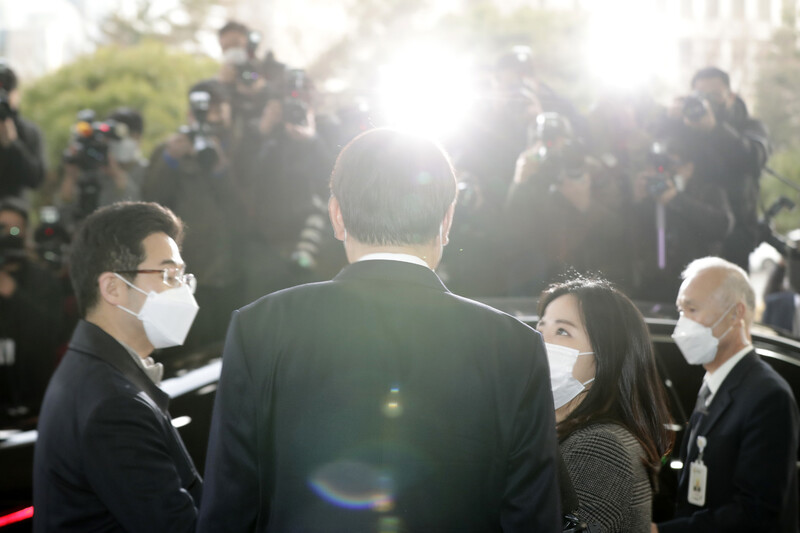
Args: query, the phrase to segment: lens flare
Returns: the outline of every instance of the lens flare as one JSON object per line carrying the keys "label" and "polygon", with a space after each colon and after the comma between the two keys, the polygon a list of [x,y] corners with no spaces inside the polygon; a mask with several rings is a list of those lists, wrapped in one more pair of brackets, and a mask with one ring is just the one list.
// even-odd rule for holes
{"label": "lens flare", "polygon": [[323,466],[313,475],[310,484],[315,493],[330,503],[340,507],[351,509],[369,509],[384,513],[393,507],[394,484],[390,476],[366,464],[355,461],[342,460]]}
{"label": "lens flare", "polygon": [[440,139],[455,131],[468,114],[476,99],[475,83],[471,67],[468,60],[434,45],[420,43],[407,49],[396,56],[395,60],[380,69],[380,93],[381,107],[389,126]]}

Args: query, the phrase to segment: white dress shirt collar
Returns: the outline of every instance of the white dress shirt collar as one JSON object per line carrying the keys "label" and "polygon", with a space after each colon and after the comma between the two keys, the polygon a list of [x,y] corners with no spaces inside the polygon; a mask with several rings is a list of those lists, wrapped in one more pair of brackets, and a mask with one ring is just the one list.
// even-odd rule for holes
{"label": "white dress shirt collar", "polygon": [[371,260],[383,260],[398,261],[416,264],[430,269],[430,266],[422,259],[420,257],[409,254],[395,253],[370,253],[372,254],[367,254],[359,258],[356,262]]}
{"label": "white dress shirt collar", "polygon": [[746,355],[753,350],[752,345],[748,345],[735,354],[712,373],[706,372],[703,380],[708,386],[711,393],[706,402],[706,406],[710,405],[717,392],[728,375],[740,360]]}

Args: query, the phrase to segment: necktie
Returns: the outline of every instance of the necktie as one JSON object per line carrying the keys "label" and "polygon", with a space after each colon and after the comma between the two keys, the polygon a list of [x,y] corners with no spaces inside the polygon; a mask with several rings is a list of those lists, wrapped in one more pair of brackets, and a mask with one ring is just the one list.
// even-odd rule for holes
{"label": "necktie", "polygon": [[698,394],[697,400],[694,408],[694,412],[699,412],[705,413],[706,409],[706,402],[711,393],[710,389],[707,384],[704,382]]}
{"label": "necktie", "polygon": [[696,438],[699,425],[703,417],[706,413],[706,402],[711,393],[710,389],[707,384],[704,382],[698,394],[694,410],[690,418],[689,426],[690,428],[690,435],[687,450],[686,459],[688,460],[691,456],[692,451],[696,445]]}

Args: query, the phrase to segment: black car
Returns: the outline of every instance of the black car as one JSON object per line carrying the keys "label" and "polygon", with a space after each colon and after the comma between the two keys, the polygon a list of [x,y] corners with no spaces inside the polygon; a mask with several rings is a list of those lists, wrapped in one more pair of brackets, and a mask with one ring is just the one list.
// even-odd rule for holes
{"label": "black car", "polygon": [[[170,409],[173,420],[197,466],[203,469],[212,408],[221,366],[219,345],[204,352],[163,356],[166,378],[161,386],[172,398]],[[33,449],[36,439],[36,417],[29,417],[0,426],[0,533],[31,530],[32,471]],[[677,444],[681,442],[683,428],[694,406],[704,373],[704,368],[687,364],[671,337],[677,320],[674,307],[640,304],[640,308],[645,316],[656,348],[658,368],[667,388]],[[800,395],[800,342],[780,335],[770,328],[757,325],[751,331],[756,352],[788,381],[796,398]],[[654,520],[670,517],[677,484],[677,474],[683,466],[677,448],[665,461],[661,474],[659,495],[654,499]],[[534,327],[537,321],[535,299],[485,299],[486,304],[499,308]]]}

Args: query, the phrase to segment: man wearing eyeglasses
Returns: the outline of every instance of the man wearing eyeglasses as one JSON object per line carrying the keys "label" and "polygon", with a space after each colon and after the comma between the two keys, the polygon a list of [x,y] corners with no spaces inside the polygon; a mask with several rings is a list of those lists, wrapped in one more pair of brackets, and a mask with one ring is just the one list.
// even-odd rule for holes
{"label": "man wearing eyeglasses", "polygon": [[158,387],[164,369],[149,356],[155,349],[182,344],[197,312],[193,277],[185,272],[179,248],[183,230],[182,222],[168,209],[155,203],[123,203],[101,208],[86,219],[74,239],[70,256],[71,276],[82,320],[78,323],[65,356],[49,384],[39,418],[34,460],[34,531],[95,531],[160,532],[193,531],[203,483],[167,412],[169,396]]}

